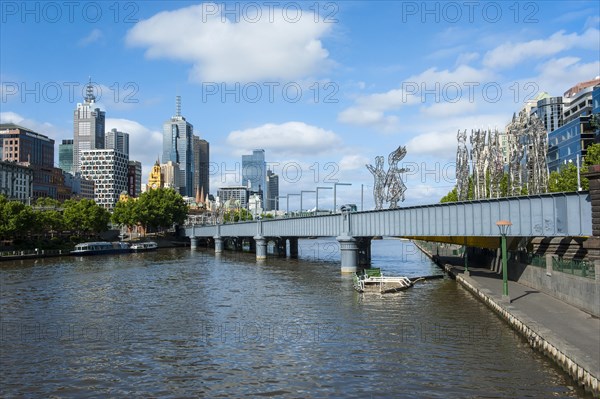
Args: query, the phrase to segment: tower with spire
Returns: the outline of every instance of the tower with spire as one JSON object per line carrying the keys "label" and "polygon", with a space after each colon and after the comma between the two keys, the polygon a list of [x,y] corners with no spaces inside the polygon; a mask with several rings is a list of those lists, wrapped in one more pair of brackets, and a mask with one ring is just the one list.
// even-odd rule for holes
{"label": "tower with spire", "polygon": [[100,110],[97,106],[94,91],[94,86],[90,76],[86,89],[83,103],[78,103],[74,113],[74,127],[73,150],[73,172],[80,172],[81,153],[83,150],[104,149],[105,139],[105,112]]}

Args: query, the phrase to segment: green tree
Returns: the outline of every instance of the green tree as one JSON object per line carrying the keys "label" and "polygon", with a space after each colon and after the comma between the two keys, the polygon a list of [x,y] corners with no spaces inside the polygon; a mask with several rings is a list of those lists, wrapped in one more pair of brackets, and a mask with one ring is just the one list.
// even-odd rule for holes
{"label": "green tree", "polygon": [[130,229],[139,223],[138,205],[137,201],[131,199],[126,201],[118,201],[113,211],[111,218],[112,221],[117,224],[126,226]]}
{"label": "green tree", "polygon": [[88,199],[82,199],[78,201],[72,200],[67,200],[63,205],[64,208],[63,212],[65,227],[71,230],[77,231],[79,234],[84,233],[98,233],[106,230],[110,219],[110,213],[96,203],[92,200]]}
{"label": "green tree", "polygon": [[549,192],[568,192],[577,191],[577,175],[578,171],[576,166],[572,163],[569,163],[562,168],[561,168],[559,172],[554,171],[550,174],[549,179]]}
{"label": "green tree", "polygon": [[440,203],[454,202],[458,201],[458,196],[457,189],[455,186],[451,191],[440,200]]}
{"label": "green tree", "polygon": [[172,189],[161,188],[148,191],[139,196],[137,207],[137,218],[141,225],[148,229],[161,230],[174,224],[182,224],[187,217],[188,209],[181,195]]}
{"label": "green tree", "polygon": [[600,143],[596,144],[593,144],[587,147],[586,152],[586,156],[584,160],[584,165],[586,168],[592,165],[599,165],[600,163]]}
{"label": "green tree", "polygon": [[4,225],[4,235],[7,236],[24,235],[32,231],[36,226],[36,215],[30,207],[18,201],[7,201],[3,207]]}

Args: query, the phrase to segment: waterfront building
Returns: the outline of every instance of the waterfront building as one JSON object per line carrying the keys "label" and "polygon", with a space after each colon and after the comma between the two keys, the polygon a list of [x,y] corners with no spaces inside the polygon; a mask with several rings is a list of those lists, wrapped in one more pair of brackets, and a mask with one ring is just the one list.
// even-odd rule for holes
{"label": "waterfront building", "polygon": [[271,171],[272,170],[267,170],[266,183],[267,190],[266,199],[266,211],[279,210],[279,176]]}
{"label": "waterfront building", "polygon": [[[174,191],[180,192],[181,185],[183,181],[184,176],[178,164],[172,161],[169,161],[165,164],[160,165],[164,188],[171,188],[176,190]],[[190,197],[185,195],[183,196]]]}
{"label": "waterfront building", "polygon": [[563,125],[563,96],[552,97],[545,93],[547,95],[538,100],[535,111],[538,117],[544,125],[545,129],[549,133],[559,128]]}
{"label": "waterfront building", "polygon": [[217,190],[217,196],[221,204],[225,204],[228,200],[231,205],[229,206],[234,208],[234,204],[240,208],[247,208],[248,202],[248,191],[247,187],[243,186],[231,186],[229,187],[222,187]]}
{"label": "waterfront building", "polygon": [[97,204],[109,210],[112,210],[122,192],[127,190],[128,157],[119,151],[112,149],[96,149],[94,150],[85,150],[81,151],[81,173],[83,177],[93,180],[95,183],[95,191],[94,199]]}
{"label": "waterfront building", "polygon": [[181,99],[177,95],[176,110],[176,114],[163,124],[163,154],[162,159],[164,163],[171,162],[179,165],[179,169],[181,173],[181,180],[178,184],[180,194],[183,196],[194,196],[194,163],[193,140],[193,125],[187,121],[181,114]]}
{"label": "waterfront building", "polygon": [[[242,155],[242,184],[244,185],[248,184],[248,188],[251,193],[256,193],[261,195],[263,202],[264,200],[263,191],[266,191],[266,174],[265,149],[256,149],[249,155]],[[264,201],[263,206],[264,208]]]}
{"label": "waterfront building", "polygon": [[73,139],[64,139],[59,146],[59,168],[66,172],[73,172]]}
{"label": "waterfront building", "polygon": [[129,134],[124,132],[117,131],[114,127],[112,130],[106,133],[105,138],[105,149],[114,149],[119,151],[129,156]]}
{"label": "waterfront building", "polygon": [[149,175],[148,183],[144,192],[148,189],[155,189],[164,187],[164,181],[160,163],[158,159],[154,165]]}
{"label": "waterfront building", "polygon": [[[595,82],[595,86],[600,85],[600,79],[581,83],[577,85],[565,92],[564,101],[563,119],[565,124],[574,120],[580,116],[591,115],[593,106],[593,98],[594,85],[590,85]],[[580,87],[580,92],[574,89]]]}
{"label": "waterfront building", "polygon": [[80,172],[73,174],[63,171],[64,180],[65,184],[70,190],[71,198],[95,199],[94,192],[95,184],[93,180],[82,177]]}
{"label": "waterfront building", "polygon": [[201,139],[197,136],[193,134],[193,144],[194,166],[194,193],[202,192],[207,194],[210,192],[209,175],[209,164],[210,160],[209,149],[209,143],[205,140]]}
{"label": "waterfront building", "polygon": [[81,153],[86,150],[103,149],[105,144],[105,112],[100,110],[96,105],[91,80],[86,89],[86,95],[83,103],[78,103],[74,115],[73,163],[73,172],[80,172],[80,167]]}
{"label": "waterfront building", "polygon": [[141,161],[134,161],[130,160],[128,163],[127,184],[127,192],[130,197],[134,198],[138,197],[141,193],[142,166]]}
{"label": "waterfront building", "polygon": [[0,194],[10,200],[17,200],[22,202],[26,202],[33,196],[33,184],[34,172],[32,168],[12,162],[0,161]]}

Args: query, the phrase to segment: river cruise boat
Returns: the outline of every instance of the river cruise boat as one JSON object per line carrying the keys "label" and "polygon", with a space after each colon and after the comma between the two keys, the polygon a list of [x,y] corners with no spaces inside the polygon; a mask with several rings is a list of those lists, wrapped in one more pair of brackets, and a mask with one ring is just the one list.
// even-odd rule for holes
{"label": "river cruise boat", "polygon": [[87,242],[85,243],[77,244],[71,254],[77,256],[97,255],[108,254],[128,253],[131,251],[128,243],[120,242]]}
{"label": "river cruise boat", "polygon": [[359,292],[368,292],[391,293],[401,291],[406,289],[412,287],[413,283],[409,278],[402,276],[398,277],[388,276],[383,276],[380,268],[372,268],[370,269],[365,269],[361,272],[357,272],[353,277],[353,287]]}
{"label": "river cruise boat", "polygon": [[132,252],[145,252],[155,250],[159,247],[157,243],[152,241],[147,241],[149,242],[141,242],[132,244],[130,248]]}

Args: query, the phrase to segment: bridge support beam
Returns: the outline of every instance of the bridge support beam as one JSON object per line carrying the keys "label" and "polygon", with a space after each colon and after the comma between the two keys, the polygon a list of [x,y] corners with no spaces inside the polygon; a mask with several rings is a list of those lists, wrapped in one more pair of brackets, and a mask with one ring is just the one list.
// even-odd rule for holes
{"label": "bridge support beam", "polygon": [[223,249],[223,238],[220,236],[214,236],[213,239],[214,239],[215,247],[215,253],[218,254],[222,253]]}
{"label": "bridge support beam", "polygon": [[370,266],[371,262],[371,242],[372,238],[368,237],[362,237],[358,238],[356,243],[358,250],[358,265],[363,267]]}
{"label": "bridge support beam", "polygon": [[290,237],[288,238],[289,244],[289,249],[290,255],[289,253],[290,258],[298,258],[298,238],[296,237]]}
{"label": "bridge support beam", "polygon": [[265,237],[261,236],[254,236],[254,241],[256,244],[256,258],[258,261],[262,260],[266,260],[267,256],[267,242]]}
{"label": "bridge support beam", "polygon": [[356,273],[358,266],[358,247],[356,243],[356,239],[352,237],[348,236],[339,236],[335,238],[340,243],[341,257],[341,273]]}
{"label": "bridge support beam", "polygon": [[198,245],[198,237],[192,236],[190,238],[190,249],[192,250],[196,250]]}

